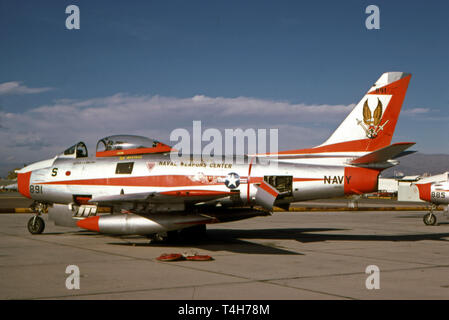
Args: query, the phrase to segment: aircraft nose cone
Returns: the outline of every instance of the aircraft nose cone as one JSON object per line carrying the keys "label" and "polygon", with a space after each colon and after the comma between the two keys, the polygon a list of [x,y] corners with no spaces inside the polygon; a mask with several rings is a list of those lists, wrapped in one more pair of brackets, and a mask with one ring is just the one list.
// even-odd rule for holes
{"label": "aircraft nose cone", "polygon": [[424,184],[416,184],[416,187],[417,185],[419,191],[419,195],[420,199],[426,201],[431,202],[431,183],[428,183]]}
{"label": "aircraft nose cone", "polygon": [[95,216],[93,217],[89,217],[84,219],[77,222],[77,226],[84,229],[88,229],[87,230],[99,232],[99,222],[100,216]]}

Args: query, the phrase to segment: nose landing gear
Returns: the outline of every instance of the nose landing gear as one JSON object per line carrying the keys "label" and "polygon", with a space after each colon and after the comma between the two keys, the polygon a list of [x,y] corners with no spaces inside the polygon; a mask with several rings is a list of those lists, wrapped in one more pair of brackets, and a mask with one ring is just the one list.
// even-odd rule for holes
{"label": "nose landing gear", "polygon": [[40,234],[44,231],[45,227],[45,223],[43,219],[39,216],[48,210],[47,209],[47,204],[39,202],[34,202],[31,206],[30,208],[35,212],[35,215],[29,219],[27,226],[28,227],[28,231],[32,234]]}
{"label": "nose landing gear", "polygon": [[433,204],[432,204],[430,209],[429,213],[428,213],[423,217],[423,221],[425,225],[432,226],[436,224],[437,220],[436,216],[433,212],[436,208],[437,206]]}

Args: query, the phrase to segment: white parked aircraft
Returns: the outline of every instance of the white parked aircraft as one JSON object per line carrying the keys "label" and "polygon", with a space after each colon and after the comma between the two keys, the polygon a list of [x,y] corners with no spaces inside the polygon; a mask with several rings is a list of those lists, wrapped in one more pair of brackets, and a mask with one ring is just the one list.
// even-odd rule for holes
{"label": "white parked aircraft", "polygon": [[418,187],[420,199],[430,203],[431,207],[430,212],[423,217],[423,220],[426,225],[435,225],[437,222],[437,218],[433,211],[440,205],[447,205],[449,210],[449,172],[439,175],[422,179],[415,185]]}

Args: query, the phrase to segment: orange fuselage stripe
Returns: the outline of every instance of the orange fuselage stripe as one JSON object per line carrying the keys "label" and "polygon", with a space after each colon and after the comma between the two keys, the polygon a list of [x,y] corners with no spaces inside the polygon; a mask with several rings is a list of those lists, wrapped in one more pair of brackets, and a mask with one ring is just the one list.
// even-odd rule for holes
{"label": "orange fuselage stripe", "polygon": [[[222,185],[224,182],[208,182],[196,181],[185,175],[161,175],[159,176],[122,177],[101,178],[93,179],[65,180],[46,182],[34,182],[35,184],[50,185],[74,185],[107,186],[124,186],[147,187],[162,187],[185,186],[193,186]],[[323,181],[323,178],[294,178],[293,181],[298,182]],[[251,183],[260,183],[263,181],[263,177],[251,177]],[[216,178],[223,178],[223,176],[219,176]],[[245,177],[240,177],[243,179],[248,179]]]}

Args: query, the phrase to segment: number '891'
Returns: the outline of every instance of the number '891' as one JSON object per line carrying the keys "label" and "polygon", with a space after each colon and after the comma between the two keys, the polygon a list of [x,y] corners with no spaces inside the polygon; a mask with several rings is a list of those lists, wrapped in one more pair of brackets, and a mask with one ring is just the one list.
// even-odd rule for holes
{"label": "number '891'", "polygon": [[30,185],[30,193],[42,193],[42,186],[36,185]]}

